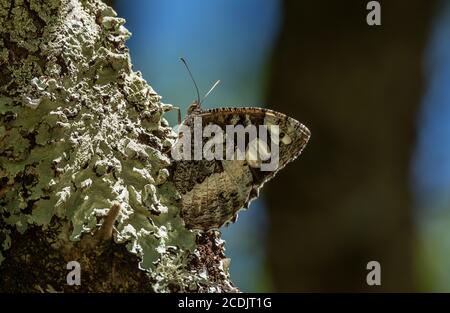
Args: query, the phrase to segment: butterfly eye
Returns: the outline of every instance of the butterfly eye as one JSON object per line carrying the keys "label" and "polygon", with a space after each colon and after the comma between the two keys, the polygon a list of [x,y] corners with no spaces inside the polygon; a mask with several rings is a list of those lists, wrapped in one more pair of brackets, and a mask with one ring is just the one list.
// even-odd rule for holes
{"label": "butterfly eye", "polygon": [[282,139],[284,139],[282,138],[286,135],[285,134],[284,132],[280,132],[279,136],[281,140]]}

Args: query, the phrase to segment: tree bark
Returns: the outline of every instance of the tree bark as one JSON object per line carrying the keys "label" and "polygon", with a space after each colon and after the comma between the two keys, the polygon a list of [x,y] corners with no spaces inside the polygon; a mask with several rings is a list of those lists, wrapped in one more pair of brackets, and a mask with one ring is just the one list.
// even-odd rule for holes
{"label": "tree bark", "polygon": [[[269,263],[276,291],[414,291],[413,254],[414,235],[409,184],[410,161],[415,141],[415,124],[417,111],[423,90],[422,59],[435,1],[381,1],[382,26],[368,26],[366,22],[366,1],[286,1],[284,3],[285,17],[281,35],[274,58],[269,101],[269,107],[288,113],[306,124],[311,129],[312,137],[302,156],[302,162],[294,162],[287,170],[280,173],[277,183],[268,183],[268,198],[270,210],[270,236]],[[382,285],[374,288],[366,284],[366,264],[373,259],[381,263]]]}
{"label": "tree bark", "polygon": [[[161,292],[180,291],[236,291],[230,282],[220,234],[212,232],[203,234],[187,230],[180,216],[179,196],[170,181],[170,158],[168,153],[176,136],[161,115],[171,107],[164,104],[138,72],[133,71],[128,51],[124,43],[131,34],[122,26],[125,22],[108,6],[97,0],[0,0],[0,286],[2,292],[85,292],[136,291]],[[81,285],[69,285],[66,279],[71,270],[66,267],[73,260],[81,265]]]}

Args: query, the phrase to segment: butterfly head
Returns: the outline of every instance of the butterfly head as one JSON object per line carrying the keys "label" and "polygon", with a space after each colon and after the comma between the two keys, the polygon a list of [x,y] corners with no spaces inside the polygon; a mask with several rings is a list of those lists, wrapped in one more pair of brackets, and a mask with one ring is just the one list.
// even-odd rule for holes
{"label": "butterfly head", "polygon": [[197,101],[199,100],[195,100],[188,108],[187,110],[187,114],[190,115],[198,113],[202,112],[201,111],[201,107],[199,102]]}

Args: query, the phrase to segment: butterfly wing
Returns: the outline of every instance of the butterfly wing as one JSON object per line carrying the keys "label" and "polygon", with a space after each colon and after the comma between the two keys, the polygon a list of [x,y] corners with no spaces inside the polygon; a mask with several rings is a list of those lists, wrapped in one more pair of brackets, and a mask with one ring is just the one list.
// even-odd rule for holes
{"label": "butterfly wing", "polygon": [[[188,115],[183,123],[193,134],[195,118],[201,118],[201,128],[213,124],[218,126],[222,131],[223,159],[205,160],[179,160],[174,162],[173,181],[181,195],[182,209],[182,215],[187,227],[206,230],[220,227],[227,222],[236,219],[238,211],[242,208],[247,208],[251,200],[257,197],[260,189],[266,181],[270,180],[284,166],[298,157],[309,140],[310,132],[306,127],[297,121],[281,113],[267,109],[255,108],[222,108],[203,111],[196,114]],[[238,148],[243,152],[244,158],[240,160],[231,160],[226,158],[226,141],[230,139],[227,132],[227,125],[230,127],[254,125],[258,130],[260,125],[265,125],[269,130],[264,141],[260,131],[254,140],[246,139],[244,150],[236,145],[238,140],[234,140],[232,147],[235,158]],[[278,157],[277,162],[268,170],[264,168],[263,164],[268,164],[258,156],[252,155],[252,151],[264,151],[274,153],[277,149]],[[203,146],[211,138],[202,138]],[[180,136],[178,144],[182,143],[186,137]],[[276,141],[276,146],[272,145]]]}

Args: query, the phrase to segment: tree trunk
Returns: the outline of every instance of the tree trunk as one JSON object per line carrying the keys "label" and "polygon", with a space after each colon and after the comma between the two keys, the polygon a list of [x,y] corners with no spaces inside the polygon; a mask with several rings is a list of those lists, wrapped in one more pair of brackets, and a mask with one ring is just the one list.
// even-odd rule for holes
{"label": "tree trunk", "polygon": [[[288,170],[281,172],[277,183],[268,183],[268,198],[270,210],[270,244],[269,261],[275,289],[280,291],[415,291],[412,272],[413,258],[412,250],[414,237],[409,184],[410,161],[415,139],[415,120],[423,89],[422,70],[422,58],[435,1],[380,1],[382,26],[368,26],[366,22],[366,1],[354,0],[349,1],[285,1],[285,19],[274,59],[269,106],[297,118],[310,128],[312,137],[302,156],[303,160],[290,165]],[[373,260],[381,262],[381,287],[371,287],[366,284],[367,263]]]}
{"label": "tree trunk", "polygon": [[[201,234],[187,230],[180,216],[179,197],[171,182],[169,150],[176,136],[161,115],[171,107],[160,102],[160,98],[137,72],[133,72],[128,51],[124,43],[131,35],[123,26],[124,22],[111,8],[97,0],[59,0],[45,1],[23,0],[0,0],[0,267],[0,292],[103,291],[236,291],[230,281],[219,233]],[[70,261],[77,261],[81,267],[81,285],[76,285],[77,270]]]}

